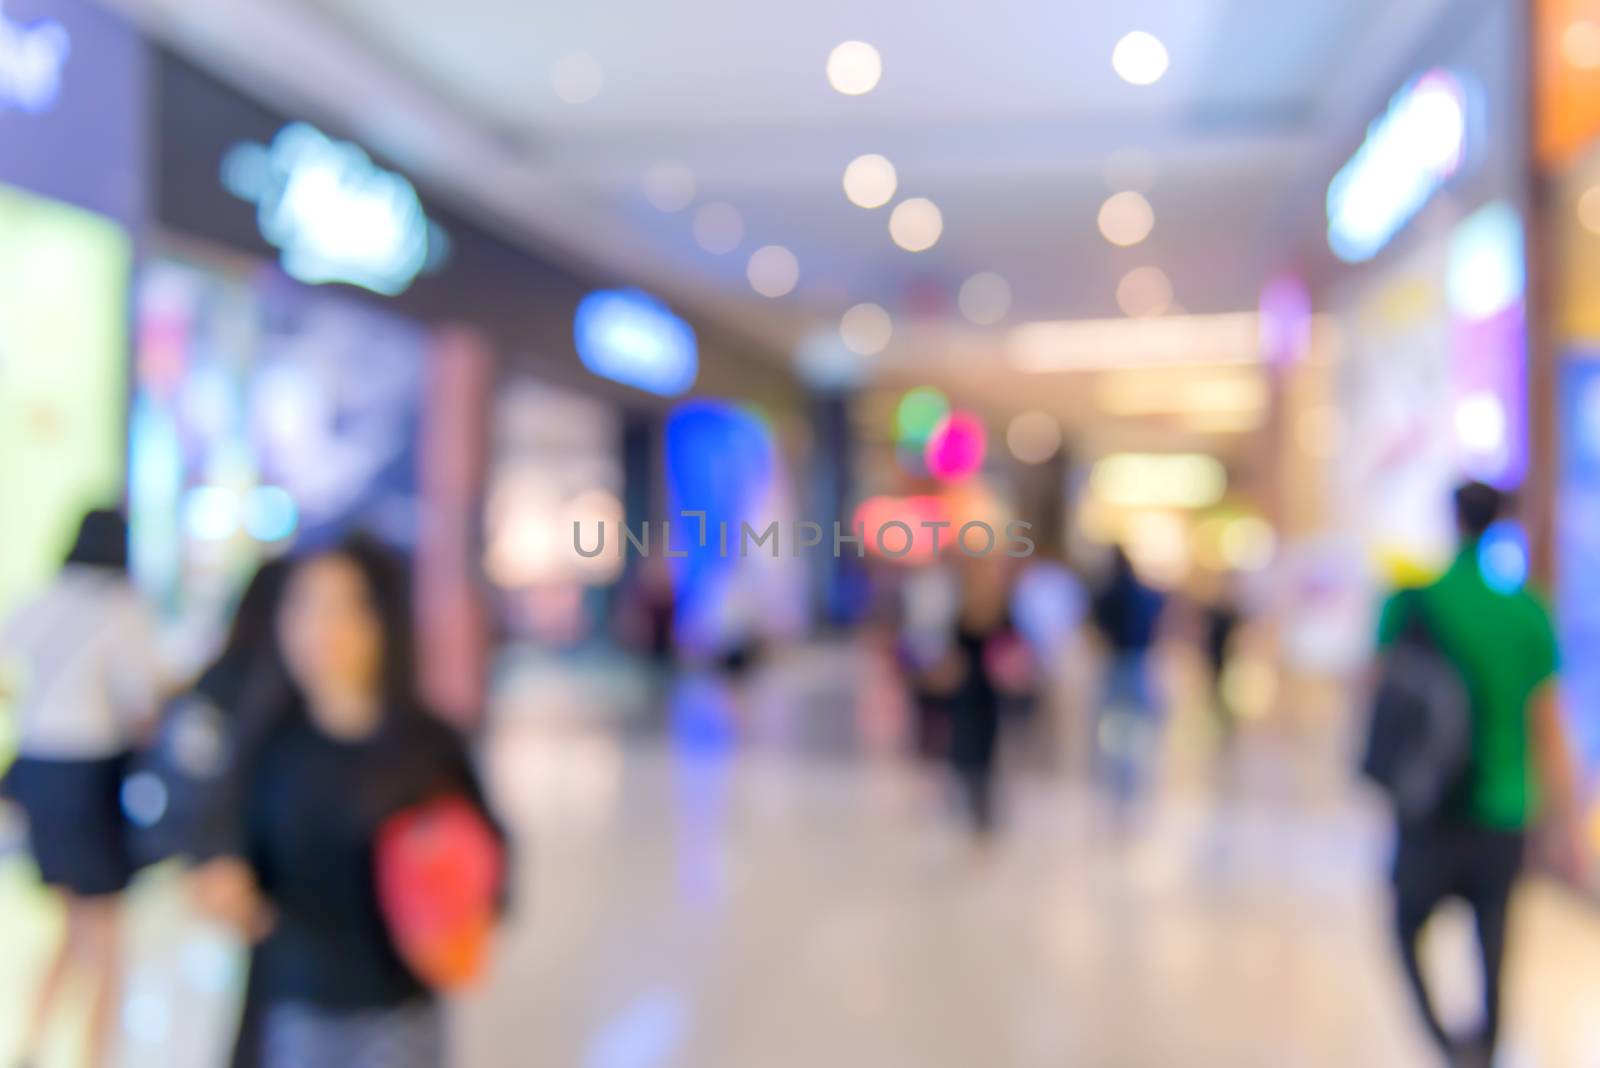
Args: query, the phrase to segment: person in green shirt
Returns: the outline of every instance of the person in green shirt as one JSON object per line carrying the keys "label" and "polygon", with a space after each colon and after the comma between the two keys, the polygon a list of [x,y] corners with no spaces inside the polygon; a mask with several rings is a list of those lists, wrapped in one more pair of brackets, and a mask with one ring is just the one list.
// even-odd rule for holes
{"label": "person in green shirt", "polygon": [[[1498,590],[1485,578],[1480,565],[1480,542],[1506,506],[1503,493],[1482,483],[1468,483],[1455,492],[1455,509],[1462,543],[1454,562],[1438,580],[1415,594],[1390,596],[1380,617],[1378,641],[1381,650],[1400,639],[1419,607],[1437,646],[1458,670],[1470,703],[1471,745],[1467,770],[1437,819],[1424,826],[1400,826],[1393,875],[1396,898],[1396,920],[1403,964],[1429,1031],[1454,1065],[1490,1065],[1500,1026],[1500,981],[1510,897],[1523,861],[1527,828],[1543,814],[1560,818],[1571,813],[1572,778],[1555,695],[1559,651],[1550,614],[1540,599],[1527,590]],[[1416,951],[1419,933],[1438,905],[1449,896],[1463,898],[1474,911],[1484,976],[1483,1032],[1469,1041],[1452,1041],[1432,1009]]]}

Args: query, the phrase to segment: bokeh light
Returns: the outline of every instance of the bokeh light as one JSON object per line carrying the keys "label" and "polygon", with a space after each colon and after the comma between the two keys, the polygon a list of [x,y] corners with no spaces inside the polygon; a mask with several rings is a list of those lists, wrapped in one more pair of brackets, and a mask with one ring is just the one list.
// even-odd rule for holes
{"label": "bokeh light", "polygon": [[1038,464],[1050,459],[1060,450],[1063,438],[1059,420],[1048,413],[1034,410],[1018,413],[1007,426],[1006,439],[1009,450],[1016,459],[1027,464]]}
{"label": "bokeh light", "polygon": [[1112,65],[1117,74],[1128,83],[1141,86],[1153,84],[1161,79],[1166,72],[1170,62],[1168,51],[1159,38],[1145,31],[1134,31],[1125,35],[1117,42],[1112,55]]}
{"label": "bokeh light", "polygon": [[250,537],[263,542],[276,542],[285,540],[294,534],[298,524],[298,508],[292,496],[280,486],[257,486],[246,495],[243,504],[243,524]]}
{"label": "bokeh light", "polygon": [[1507,520],[1496,523],[1486,532],[1479,544],[1479,567],[1486,583],[1499,592],[1507,594],[1520,590],[1526,582],[1530,567],[1530,554],[1526,535],[1521,526],[1514,521]]}
{"label": "bokeh light", "polygon": [[857,157],[848,164],[843,175],[843,188],[848,199],[854,204],[862,208],[873,209],[885,205],[894,197],[898,184],[897,173],[891,161],[879,154],[868,154]]}
{"label": "bokeh light", "polygon": [[925,463],[930,474],[943,481],[957,481],[971,476],[981,469],[987,450],[987,435],[983,422],[971,413],[957,410],[950,413],[936,428],[928,440],[924,453]]}
{"label": "bokeh light", "polygon": [[942,213],[933,202],[925,198],[912,198],[903,201],[894,208],[889,221],[890,234],[896,245],[908,251],[915,252],[925,251],[937,243],[943,231]]}
{"label": "bokeh light", "polygon": [[1577,214],[1580,224],[1591,233],[1600,236],[1600,183],[1588,188],[1579,198],[1577,205]]}
{"label": "bokeh light", "polygon": [[798,283],[799,269],[797,259],[791,251],[781,245],[767,245],[756,250],[751,256],[747,266],[747,277],[753,289],[762,296],[777,298],[792,292]]}
{"label": "bokeh light", "polygon": [[893,333],[893,324],[889,313],[878,304],[862,303],[850,308],[841,319],[840,334],[845,345],[853,352],[865,356],[878,354],[887,348]]}
{"label": "bokeh light", "polygon": [[604,85],[604,70],[592,55],[580,52],[563,57],[553,67],[551,77],[552,86],[559,99],[568,104],[577,105],[589,102],[599,95]]}
{"label": "bokeh light", "polygon": [[1154,224],[1153,209],[1143,195],[1130,189],[1112,195],[1103,203],[1098,216],[1098,226],[1103,237],[1112,244],[1127,247],[1139,244],[1150,234]]}
{"label": "bokeh light", "polygon": [[1116,293],[1118,305],[1125,314],[1131,317],[1144,317],[1162,315],[1172,306],[1173,292],[1168,276],[1157,266],[1144,266],[1129,271],[1119,282]]}
{"label": "bokeh light", "polygon": [[878,85],[882,72],[881,56],[872,45],[861,41],[846,41],[835,47],[828,57],[826,69],[828,81],[835,90],[843,94],[853,96],[868,93]]}
{"label": "bokeh light", "polygon": [[1005,318],[1012,306],[1012,292],[1009,284],[1003,276],[993,272],[980,272],[969,277],[962,285],[958,294],[958,305],[963,315],[973,324],[983,326],[995,324]]}
{"label": "bokeh light", "polygon": [[923,386],[910,389],[904,394],[896,407],[895,426],[897,440],[903,444],[924,445],[950,412],[950,403],[942,392],[932,387]]}

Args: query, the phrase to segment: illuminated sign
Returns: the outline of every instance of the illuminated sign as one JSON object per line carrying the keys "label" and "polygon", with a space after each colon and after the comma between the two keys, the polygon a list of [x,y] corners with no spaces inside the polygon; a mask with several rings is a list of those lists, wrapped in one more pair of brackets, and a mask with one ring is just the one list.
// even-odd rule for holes
{"label": "illuminated sign", "polygon": [[269,145],[242,143],[228,151],[222,163],[222,184],[235,195],[258,206],[258,225],[264,239],[280,250],[282,267],[290,276],[309,284],[343,282],[391,296],[401,293],[442,252],[444,235],[429,222],[413,185],[402,176],[378,166],[358,145],[333,140],[309,124],[295,123],[283,128]]}
{"label": "illuminated sign", "polygon": [[639,290],[612,290],[592,292],[580,301],[573,324],[576,349],[586,369],[599,376],[661,396],[676,396],[688,390],[695,380],[698,368],[697,342],[693,329],[658,300]]}
{"label": "illuminated sign", "polygon": [[0,9],[0,111],[8,106],[32,113],[44,112],[53,104],[59,93],[61,71],[70,50],[70,38],[63,26],[54,20],[43,20],[27,26],[10,19]]}
{"label": "illuminated sign", "polygon": [[1376,255],[1462,166],[1467,145],[1467,95],[1461,81],[1449,71],[1434,68],[1416,78],[1394,96],[1387,111],[1370,126],[1364,143],[1332,179],[1327,192],[1328,245],[1344,262],[1362,262]]}

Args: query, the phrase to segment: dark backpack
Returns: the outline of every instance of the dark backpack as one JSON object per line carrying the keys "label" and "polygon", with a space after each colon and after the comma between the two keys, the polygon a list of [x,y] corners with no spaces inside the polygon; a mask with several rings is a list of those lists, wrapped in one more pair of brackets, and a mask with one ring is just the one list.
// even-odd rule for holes
{"label": "dark backpack", "polygon": [[1470,697],[1460,671],[1440,647],[1419,592],[1402,593],[1401,609],[1407,614],[1406,627],[1382,656],[1361,771],[1387,793],[1401,825],[1413,826],[1435,822],[1467,776],[1470,764],[1472,726]]}

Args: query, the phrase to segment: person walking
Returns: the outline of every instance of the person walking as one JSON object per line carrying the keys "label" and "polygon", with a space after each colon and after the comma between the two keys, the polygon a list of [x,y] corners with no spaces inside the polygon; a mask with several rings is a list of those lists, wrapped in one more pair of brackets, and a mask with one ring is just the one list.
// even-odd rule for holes
{"label": "person walking", "polygon": [[1105,648],[1108,662],[1096,732],[1099,769],[1120,815],[1138,796],[1155,755],[1159,731],[1159,708],[1152,677],[1151,653],[1157,640],[1165,602],[1161,594],[1142,581],[1123,547],[1112,548],[1110,574],[1092,600],[1090,620]]}
{"label": "person walking", "polygon": [[[1462,766],[1426,817],[1399,820],[1393,875],[1396,929],[1404,972],[1428,1031],[1451,1065],[1487,1068],[1492,1062],[1502,1022],[1501,980],[1512,891],[1522,868],[1528,829],[1541,814],[1562,822],[1571,818],[1575,787],[1556,697],[1557,643],[1549,612],[1535,595],[1522,589],[1506,592],[1491,585],[1480,566],[1480,545],[1506,505],[1502,492],[1481,483],[1467,483],[1455,492],[1454,503],[1460,538],[1459,554],[1441,578],[1419,591],[1401,591],[1386,600],[1379,624],[1378,645],[1392,651],[1419,628],[1458,675],[1470,719]],[[1449,1035],[1433,1010],[1418,954],[1418,934],[1441,902],[1450,896],[1464,899],[1474,913],[1483,975],[1482,1027],[1477,1034],[1463,1038]]]}
{"label": "person walking", "polygon": [[424,712],[415,689],[407,584],[402,563],[372,541],[358,539],[294,562],[275,619],[282,678],[261,688],[261,705],[247,712],[242,728],[250,739],[237,767],[240,856],[208,864],[208,906],[261,941],[252,958],[251,991],[260,1065],[275,1068],[438,1068],[445,1059],[442,1015],[435,990],[403,958],[380,897],[380,836],[396,817],[441,796],[462,796],[495,828],[463,742],[448,726]]}
{"label": "person walking", "polygon": [[89,1018],[86,1034],[86,1064],[108,1064],[120,998],[121,897],[133,873],[121,800],[124,772],[133,749],[152,724],[166,678],[158,651],[157,624],[128,579],[128,529],[119,512],[99,510],[86,514],[60,573],[42,593],[22,605],[0,632],[0,656],[17,666],[22,679],[13,707],[18,757],[5,776],[3,791],[26,815],[30,846],[42,880],[63,902],[66,928],[39,988],[24,1036],[22,1064],[35,1063],[61,994],[75,976],[88,988]]}

